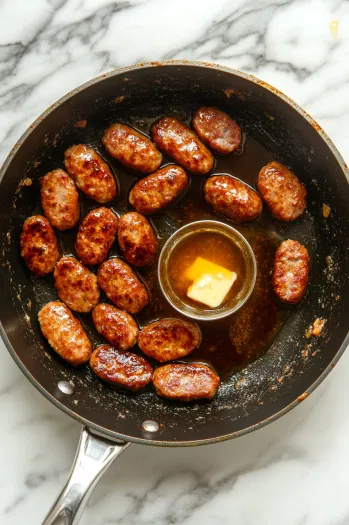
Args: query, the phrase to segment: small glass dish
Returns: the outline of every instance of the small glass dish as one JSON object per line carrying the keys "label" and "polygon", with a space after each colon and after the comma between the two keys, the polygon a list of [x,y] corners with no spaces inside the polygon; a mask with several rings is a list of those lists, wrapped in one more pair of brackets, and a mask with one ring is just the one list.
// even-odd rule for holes
{"label": "small glass dish", "polygon": [[[158,277],[161,290],[165,297],[172,307],[182,314],[193,319],[203,321],[209,321],[221,319],[230,315],[240,309],[250,296],[255,286],[257,271],[256,258],[250,245],[243,235],[234,228],[224,223],[212,220],[202,220],[185,225],[176,231],[167,241],[164,245],[161,251],[158,264]],[[168,266],[171,255],[175,247],[190,236],[205,232],[214,233],[218,233],[227,237],[239,250],[242,256],[244,262],[245,272],[243,284],[237,294],[232,296],[228,301],[216,308],[210,308],[203,305],[194,306],[186,303],[174,290],[171,284],[169,277]]]}

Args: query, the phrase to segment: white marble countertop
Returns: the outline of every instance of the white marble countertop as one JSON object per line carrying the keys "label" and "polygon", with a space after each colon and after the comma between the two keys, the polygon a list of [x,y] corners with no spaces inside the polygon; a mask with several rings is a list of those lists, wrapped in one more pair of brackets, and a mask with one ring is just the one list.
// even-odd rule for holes
{"label": "white marble countertop", "polygon": [[[121,0],[0,0],[0,164],[26,127],[50,104],[74,87],[103,72],[138,61],[168,58],[202,59],[217,62],[250,72],[279,88],[301,105],[323,126],[348,162],[349,152],[349,2],[344,0],[235,0]],[[349,355],[348,351],[325,382],[298,408],[271,425],[243,438],[217,445],[186,449],[167,449],[133,446],[111,468],[96,488],[82,519],[82,525],[196,524],[207,525],[343,525],[349,524]],[[1,431],[0,464],[0,524],[5,525],[39,524],[67,478],[80,432],[79,426],[44,399],[21,374],[1,343],[0,387]],[[339,32],[335,36],[330,29],[331,19],[339,19]]]}

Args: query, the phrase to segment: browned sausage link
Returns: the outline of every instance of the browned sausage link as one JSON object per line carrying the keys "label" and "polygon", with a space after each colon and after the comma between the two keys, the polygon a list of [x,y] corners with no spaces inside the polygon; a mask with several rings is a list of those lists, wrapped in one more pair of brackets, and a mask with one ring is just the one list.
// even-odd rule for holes
{"label": "browned sausage link", "polygon": [[101,158],[99,154],[90,147],[81,143],[80,145],[74,145],[64,152],[65,159],[64,163],[66,169],[75,182],[79,189],[92,199],[100,203],[105,203],[115,199],[117,192],[116,181],[107,163]]}
{"label": "browned sausage link", "polygon": [[162,155],[148,137],[142,134],[130,127],[119,123],[114,123],[103,133],[102,142],[109,154],[127,167],[145,174],[153,172],[158,169],[162,161]]}
{"label": "browned sausage link", "polygon": [[155,388],[158,395],[169,399],[188,402],[203,399],[212,399],[215,395],[220,384],[220,380],[216,373],[207,365],[191,363],[173,363],[159,367],[154,371],[153,382]]}
{"label": "browned sausage link", "polygon": [[55,285],[59,298],[72,309],[78,312],[89,312],[99,303],[100,294],[97,282],[97,277],[73,257],[63,257],[58,263],[54,272],[54,277]]}
{"label": "browned sausage link", "polygon": [[278,162],[273,161],[269,163],[260,170],[257,180],[257,187],[267,205],[270,209],[274,217],[282,221],[292,221],[299,217],[304,211],[306,207],[306,197],[307,193],[305,188],[294,173],[285,166]]}
{"label": "browned sausage link", "polygon": [[120,248],[126,260],[135,266],[140,267],[152,264],[156,259],[158,244],[155,234],[151,226],[145,217],[136,212],[130,212],[120,217],[119,221],[118,234],[118,240]]}
{"label": "browned sausage link", "polygon": [[60,230],[65,230],[73,228],[79,220],[80,211],[79,208],[79,198],[77,189],[73,181],[65,171],[61,169],[57,169],[48,173],[40,179],[41,193],[41,203],[45,214],[53,226]]}
{"label": "browned sausage link", "polygon": [[147,355],[161,362],[177,359],[186,356],[199,346],[201,339],[201,334],[195,325],[189,322],[179,319],[169,318],[154,322],[140,330],[138,344],[141,350]]}
{"label": "browned sausage link", "polygon": [[212,154],[193,132],[183,123],[172,117],[165,117],[154,123],[151,129],[152,137],[156,145],[165,153],[179,164],[189,171],[195,174],[206,174],[212,169],[214,162],[214,158]]}
{"label": "browned sausage link", "polygon": [[47,304],[41,309],[38,315],[41,330],[44,336],[48,341],[50,345],[61,357],[75,367],[87,362],[90,358],[92,350],[92,345],[85,332],[79,320],[73,316],[72,312],[62,303],[58,301],[54,301]]}
{"label": "browned sausage link", "polygon": [[82,222],[79,229],[75,244],[76,253],[79,259],[86,265],[98,265],[106,258],[111,247],[115,240],[118,226],[118,219],[112,211],[104,207],[90,210]]}
{"label": "browned sausage link", "polygon": [[282,301],[292,304],[299,302],[305,294],[308,280],[310,261],[309,255],[307,249],[297,241],[293,240],[286,240],[281,243],[276,252],[274,263],[274,268],[272,278],[273,287],[275,292]]}
{"label": "browned sausage link", "polygon": [[102,263],[98,270],[98,283],[110,300],[120,308],[132,314],[137,313],[145,307],[149,301],[147,290],[130,267],[123,261],[117,258],[112,258]]}
{"label": "browned sausage link", "polygon": [[129,202],[138,212],[147,215],[153,214],[171,204],[188,186],[188,177],[185,171],[177,165],[169,165],[140,180],[132,189],[129,195]]}
{"label": "browned sausage link", "polygon": [[130,314],[124,311],[120,310],[114,306],[108,304],[100,303],[94,309],[92,313],[93,322],[98,332],[109,342],[118,349],[123,350],[127,350],[135,345],[137,341],[139,332],[137,324]]}
{"label": "browned sausage link", "polygon": [[241,130],[239,125],[227,114],[213,107],[202,107],[196,111],[192,123],[195,130],[202,141],[218,154],[226,154],[230,153],[239,147],[241,143]]}
{"label": "browned sausage link", "polygon": [[52,272],[59,257],[59,252],[56,237],[52,227],[47,219],[39,214],[28,218],[24,222],[20,239],[21,251],[21,255],[24,259],[27,265],[28,269],[37,275],[42,276]]}
{"label": "browned sausage link", "polygon": [[116,385],[134,391],[143,388],[151,382],[153,370],[150,364],[142,357],[136,354],[129,352],[121,351],[108,345],[102,345],[94,350],[90,360],[90,365],[94,373],[101,379],[111,384]]}
{"label": "browned sausage link", "polygon": [[251,221],[257,218],[262,213],[262,201],[258,194],[248,186],[240,181],[228,175],[219,175],[208,178],[204,186],[204,196],[207,202],[217,211],[239,223]]}

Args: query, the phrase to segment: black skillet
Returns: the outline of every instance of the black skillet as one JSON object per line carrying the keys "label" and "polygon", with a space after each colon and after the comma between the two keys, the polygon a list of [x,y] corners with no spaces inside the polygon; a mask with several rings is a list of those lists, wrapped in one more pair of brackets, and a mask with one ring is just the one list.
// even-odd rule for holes
{"label": "black skillet", "polygon": [[[2,336],[11,355],[33,385],[54,404],[84,425],[74,469],[67,485],[46,520],[46,524],[71,524],[77,522],[93,486],[114,458],[131,442],[163,446],[190,446],[218,442],[248,433],[276,419],[298,404],[321,382],[337,361],[348,343],[349,275],[349,198],[348,169],[335,147],[320,127],[302,109],[280,92],[252,76],[213,64],[172,61],[131,66],[99,77],[70,93],[52,106],[33,124],[14,147],[1,170],[1,306]],[[217,160],[214,172],[227,172],[253,185],[259,168],[273,158],[291,167],[308,188],[307,212],[293,224],[282,224],[272,219],[266,209],[257,223],[240,228],[253,245],[259,262],[260,284],[246,324],[243,317],[229,319],[232,325],[229,342],[229,326],[202,326],[205,346],[194,358],[210,360],[223,377],[223,384],[212,403],[176,404],[157,397],[151,387],[136,395],[114,390],[94,377],[87,366],[77,371],[71,369],[52,352],[40,332],[37,320],[38,309],[55,296],[51,277],[38,279],[29,274],[19,254],[20,229],[26,217],[39,211],[38,180],[45,172],[62,166],[64,148],[74,143],[84,142],[96,147],[111,164],[120,186],[120,195],[113,206],[119,214],[127,210],[127,190],[137,178],[107,157],[100,144],[102,130],[113,121],[126,122],[147,133],[152,122],[161,115],[174,115],[188,123],[194,109],[203,104],[217,106],[237,119],[245,133],[245,144],[241,151]],[[270,291],[269,272],[276,244],[284,238],[294,238],[306,245],[311,255],[311,276],[306,296],[300,305],[291,309],[279,305]],[[162,244],[178,226],[190,221],[215,216],[202,202],[200,192],[201,179],[192,176],[190,192],[171,210],[153,219]],[[140,275],[151,288],[156,305],[137,319],[141,325],[160,315],[173,313],[159,298],[154,272],[147,270]],[[317,317],[326,318],[324,330],[318,338],[305,338],[305,332]],[[63,253],[73,252],[74,231],[60,235],[59,239]],[[101,341],[93,331],[87,316],[80,316],[95,345]],[[96,204],[81,197],[83,214]],[[330,206],[330,218],[323,218],[322,204]],[[240,330],[238,340],[233,335]]]}

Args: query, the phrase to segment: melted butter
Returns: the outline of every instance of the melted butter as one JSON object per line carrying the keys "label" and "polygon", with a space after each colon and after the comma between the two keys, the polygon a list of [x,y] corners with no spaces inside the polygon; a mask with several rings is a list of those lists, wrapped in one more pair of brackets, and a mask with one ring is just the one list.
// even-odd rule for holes
{"label": "melted butter", "polygon": [[177,295],[187,304],[196,308],[200,307],[204,308],[208,306],[214,308],[229,300],[241,290],[245,277],[246,270],[243,258],[239,249],[230,239],[219,233],[213,232],[203,232],[191,236],[178,243],[171,254],[168,267],[170,283]]}

